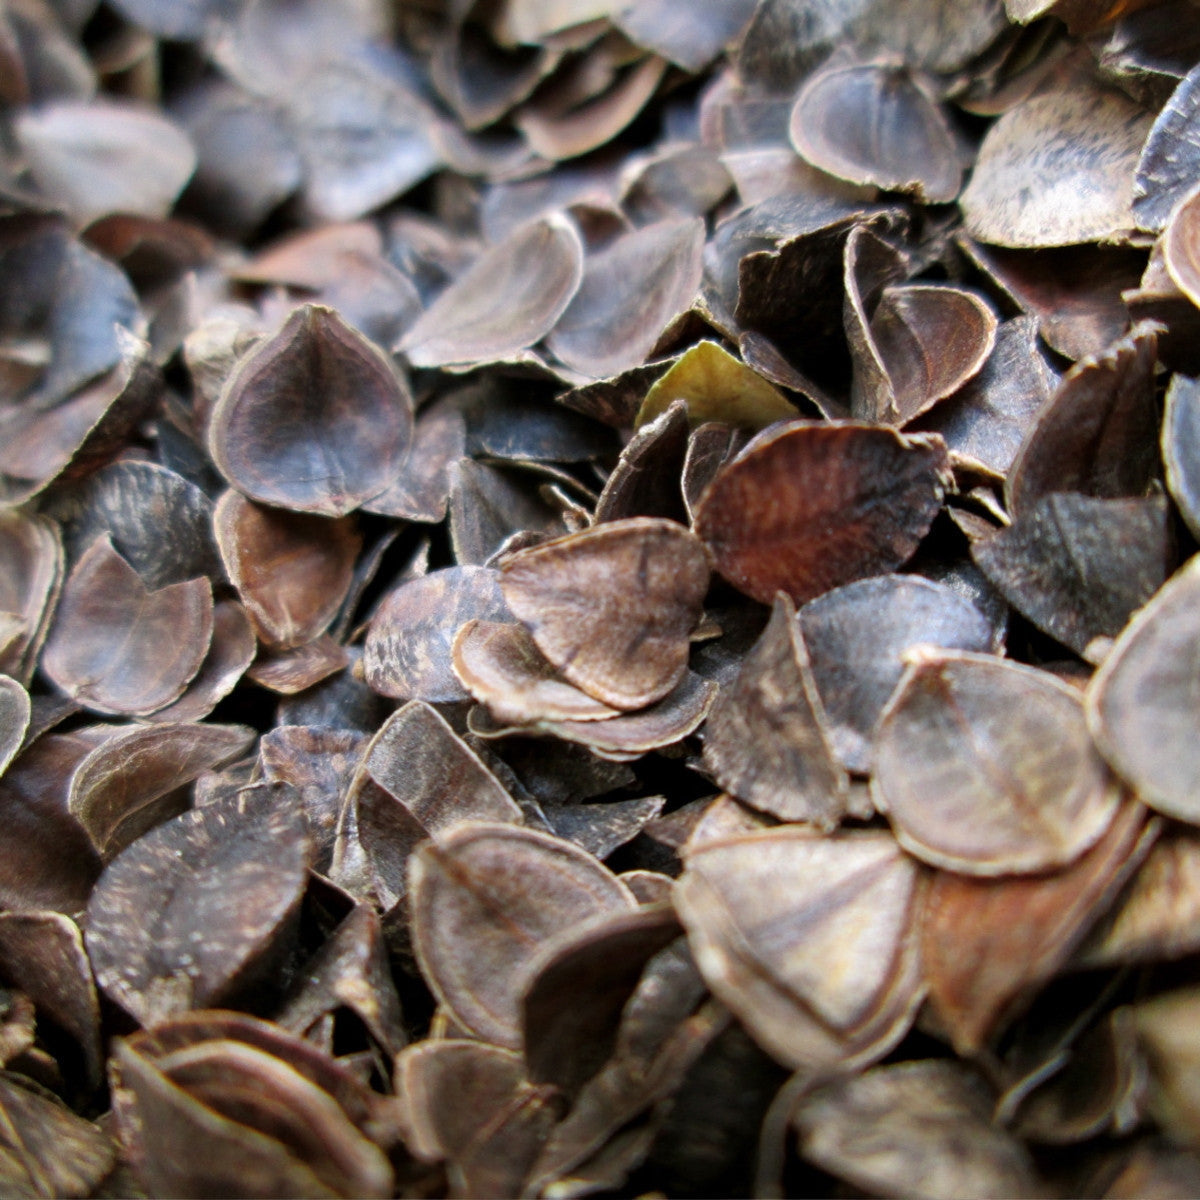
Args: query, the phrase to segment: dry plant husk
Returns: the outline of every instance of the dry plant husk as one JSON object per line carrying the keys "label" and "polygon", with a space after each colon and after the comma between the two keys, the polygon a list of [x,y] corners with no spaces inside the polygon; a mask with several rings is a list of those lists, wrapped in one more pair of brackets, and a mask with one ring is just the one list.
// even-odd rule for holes
{"label": "dry plant husk", "polygon": [[412,433],[412,402],[396,370],[378,349],[345,323],[334,310],[307,304],[292,314],[279,332],[254,348],[229,379],[209,419],[210,450],[214,462],[231,484],[250,500],[295,511],[338,518],[390,487],[406,460]]}
{"label": "dry plant husk", "polygon": [[829,1084],[803,1100],[792,1117],[808,1155],[827,1169],[875,1192],[890,1194],[910,1188],[915,1174],[920,1181],[914,1194],[932,1198],[973,1195],[1035,1196],[1040,1188],[1033,1162],[1021,1143],[991,1121],[991,1098],[985,1083],[962,1064],[927,1059],[878,1067],[852,1079]]}
{"label": "dry plant husk", "polygon": [[[1195,561],[1188,561],[1126,627],[1088,689],[1088,720],[1099,748],[1145,802],[1164,814],[1194,823],[1197,815],[1192,802],[1193,757],[1186,744],[1179,744],[1170,755],[1156,754],[1137,732],[1149,720],[1160,737],[1167,730],[1187,723],[1191,707],[1188,694],[1179,684],[1190,676],[1189,666],[1196,653],[1193,607],[1189,598],[1198,578]],[[1151,695],[1145,694],[1147,675],[1162,685]]]}
{"label": "dry plant husk", "polygon": [[452,671],[451,644],[462,624],[471,619],[503,619],[508,612],[501,593],[498,573],[486,567],[451,567],[402,584],[387,596],[372,620],[365,643],[364,674],[369,686],[385,696],[443,702],[467,698],[467,693]]}
{"label": "dry plant husk", "polygon": [[1092,644],[1118,635],[1132,616],[1164,584],[1174,557],[1168,509],[1163,499],[1098,499],[1063,490],[1038,499],[1006,528],[972,546],[972,558],[1011,605],[1039,627],[1085,658]]}
{"label": "dry plant husk", "polygon": [[1200,498],[1196,494],[1196,458],[1190,449],[1200,432],[1196,427],[1200,389],[1194,379],[1175,374],[1167,391],[1161,438],[1161,445],[1166,483],[1180,515],[1194,536],[1200,527]]}
{"label": "dry plant husk", "polygon": [[500,584],[508,607],[526,626],[538,648],[566,679],[594,698],[621,710],[641,709],[666,696],[687,671],[688,639],[699,620],[710,569],[702,543],[683,526],[664,520],[633,518],[606,524],[517,552],[503,564]]}
{"label": "dry plant husk", "polygon": [[1047,673],[985,655],[927,650],[910,665],[878,722],[872,790],[877,806],[887,814],[901,843],[923,861],[972,876],[1031,873],[1070,863],[1101,837],[1118,811],[1120,788],[1091,741],[1079,692]]}
{"label": "dry plant husk", "polygon": [[547,835],[511,826],[469,822],[425,844],[415,856],[411,881],[414,945],[424,970],[441,1001],[462,1027],[495,1044],[516,1048],[520,1043],[520,981],[546,937],[611,911],[634,907],[633,899],[623,885],[591,856]]}
{"label": "dry plant husk", "polygon": [[456,1193],[516,1197],[557,1115],[554,1089],[529,1082],[520,1053],[476,1040],[450,1038],[420,1043],[398,1056],[396,1063],[397,1090],[407,1103],[412,1151],[422,1159],[443,1163]]}
{"label": "dry plant husk", "polygon": [[915,576],[889,574],[876,576],[834,589],[800,607],[798,621],[827,724],[830,745],[847,768],[864,773],[870,771],[873,738],[876,722],[904,673],[906,652],[917,645],[986,652],[994,648],[995,632],[985,616],[972,601],[945,584]]}
{"label": "dry plant husk", "polygon": [[[553,327],[579,289],[583,275],[583,247],[574,226],[563,217],[552,216],[522,228],[486,252],[446,289],[407,332],[398,347],[413,366],[465,365],[513,356],[541,339]],[[499,293],[507,300],[502,313],[495,312],[494,298]]]}
{"label": "dry plant husk", "polygon": [[890,191],[911,192],[927,203],[943,203],[955,199],[960,187],[962,170],[954,135],[935,101],[904,67],[870,64],[852,65],[816,71],[806,82],[797,97],[789,121],[791,143],[806,161],[834,176],[856,184],[871,184]]}
{"label": "dry plant husk", "polygon": [[[883,1056],[904,1035],[925,990],[915,967],[915,914],[919,909],[920,875],[917,866],[889,837],[873,833],[842,834],[823,839],[802,828],[783,827],[726,839],[718,837],[693,847],[675,897],[698,966],[710,988],[741,1018],[756,1039],[788,1067],[819,1073],[867,1063]],[[856,897],[849,905],[830,902],[846,890]]]}
{"label": "dry plant husk", "polygon": [[[1009,247],[1042,248],[1113,239],[1133,229],[1133,178],[1141,148],[1151,130],[1151,118],[1123,93],[1091,84],[1051,94],[1036,95],[1004,114],[988,133],[968,185],[961,198],[967,232],[983,241]],[[1023,193],[1030,176],[1037,181]],[[1081,153],[1072,153],[1073,144],[1082,147]]]}
{"label": "dry plant husk", "polygon": [[1144,495],[1158,466],[1152,431],[1156,426],[1153,385],[1155,349],[1153,328],[1141,326],[1108,348],[1102,355],[1080,361],[1063,377],[1050,400],[1038,413],[1005,480],[1007,505],[1015,513],[1040,495],[1071,490],[1099,498]]}
{"label": "dry plant husk", "polygon": [[1111,343],[1129,330],[1133,313],[1124,293],[1137,287],[1146,268],[1144,252],[1135,247],[1122,244],[1088,243],[1031,251],[985,244],[959,236],[960,245],[995,285],[1026,313],[1037,317],[1042,339],[1049,348],[1074,361],[1103,352]]}
{"label": "dry plant husk", "polygon": [[96,539],[66,580],[44,653],[45,671],[63,691],[84,706],[101,713],[146,716],[179,699],[200,668],[209,648],[213,631],[213,605],[211,585],[204,576],[150,591],[105,535]]}
{"label": "dry plant husk", "polygon": [[[696,530],[712,554],[717,570],[741,591],[765,604],[781,589],[796,602],[803,602],[841,584],[896,568],[911,556],[936,514],[945,483],[946,447],[937,436],[907,436],[864,423],[796,421],[765,430],[718,472],[701,497],[695,517]],[[787,489],[787,502],[780,502],[779,490]]]}
{"label": "dry plant husk", "polygon": [[[112,862],[90,899],[86,934],[88,950],[101,989],[147,1025],[195,1007],[206,1007],[237,985],[239,975],[271,949],[272,935],[292,917],[303,893],[311,847],[297,813],[273,804],[270,788],[251,794],[239,794],[184,813],[140,838]],[[241,915],[248,910],[255,915],[249,921]]]}
{"label": "dry plant husk", "polygon": [[726,790],[753,807],[785,821],[808,822],[832,830],[844,815],[848,782],[831,749],[826,717],[811,667],[809,654],[791,603],[786,596],[778,596],[764,634],[744,660],[736,680],[722,691],[707,720],[704,757],[716,781]]}
{"label": "dry plant husk", "polygon": [[456,637],[453,649],[455,673],[475,699],[486,705],[495,720],[515,724],[531,724],[544,720],[601,720],[615,716],[621,711],[595,699],[558,676],[552,665],[544,658],[527,630],[521,625],[473,620],[462,627]]}
{"label": "dry plant husk", "polygon": [[1015,1004],[1028,996],[1037,984],[1053,976],[1076,948],[1094,917],[1095,910],[1106,907],[1149,852],[1158,832],[1138,803],[1126,804],[1102,839],[1071,866],[1052,874],[983,880],[941,870],[928,890],[922,928],[922,950],[932,1008],[961,1054],[978,1053],[1002,1021],[1012,1019]]}
{"label": "dry plant husk", "polygon": [[510,0],[400,4],[379,0],[15,0],[0,7],[0,1193],[18,1196],[504,1197],[1192,1195],[1200,1191],[1200,1105],[1194,1083],[1200,912],[1197,541],[1200,531],[1200,37],[1196,0]]}

